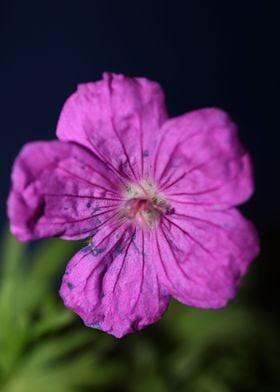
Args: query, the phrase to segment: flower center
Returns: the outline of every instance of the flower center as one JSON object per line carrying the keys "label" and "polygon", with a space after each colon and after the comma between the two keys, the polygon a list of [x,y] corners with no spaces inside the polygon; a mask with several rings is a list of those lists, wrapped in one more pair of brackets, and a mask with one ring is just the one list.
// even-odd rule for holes
{"label": "flower center", "polygon": [[123,207],[121,211],[121,216],[126,218],[134,223],[141,222],[145,227],[152,228],[160,220],[162,216],[166,214],[170,214],[174,211],[168,202],[163,195],[159,193],[154,185],[151,181],[144,181],[139,184],[131,184],[127,185],[124,192],[126,200]]}

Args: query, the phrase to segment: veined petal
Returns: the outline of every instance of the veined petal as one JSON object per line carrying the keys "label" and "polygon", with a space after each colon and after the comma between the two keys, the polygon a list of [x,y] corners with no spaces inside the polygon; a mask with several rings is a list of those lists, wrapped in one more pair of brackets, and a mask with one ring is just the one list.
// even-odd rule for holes
{"label": "veined petal", "polygon": [[69,263],[65,273],[60,291],[64,304],[79,315],[87,326],[100,329],[117,337],[121,337],[128,333],[139,330],[159,319],[168,307],[169,297],[159,285],[154,262],[156,255],[152,251],[148,233],[143,232],[141,228],[111,226],[111,232],[107,224],[105,233],[100,231],[93,244],[77,253]]}
{"label": "veined petal", "polygon": [[156,234],[155,248],[158,252],[157,264],[160,283],[165,287],[172,296],[185,304],[202,308],[219,308],[224,306],[234,295],[242,277],[246,272],[250,263],[259,251],[258,237],[252,224],[248,221],[235,209],[231,209],[224,211],[205,211],[197,209],[194,211],[183,211],[164,219],[160,225]]}
{"label": "veined petal", "polygon": [[239,142],[235,126],[223,111],[214,108],[198,110],[182,116],[166,121],[159,133],[157,148],[154,163],[154,176],[162,192],[166,194],[172,201],[176,200],[181,203],[191,203],[214,204],[218,207],[232,206],[242,203],[250,197],[253,191],[252,172],[250,157]]}
{"label": "veined petal", "polygon": [[55,141],[48,142],[38,142],[27,144],[16,159],[12,174],[12,188],[8,201],[8,213],[11,224],[11,231],[19,240],[26,241],[51,236],[59,236],[66,239],[75,239],[84,238],[94,233],[102,224],[113,216],[121,201],[121,197],[118,190],[119,182],[117,177],[99,161],[82,147],[74,144]]}
{"label": "veined petal", "polygon": [[153,150],[158,130],[167,117],[164,102],[164,95],[159,85],[144,78],[130,78],[120,75],[105,73],[102,81],[79,85],[77,91],[67,100],[61,113],[57,128],[57,135],[60,140],[69,141],[74,141],[85,146],[91,150],[117,173],[133,180],[138,179],[150,172],[150,158],[153,154]]}

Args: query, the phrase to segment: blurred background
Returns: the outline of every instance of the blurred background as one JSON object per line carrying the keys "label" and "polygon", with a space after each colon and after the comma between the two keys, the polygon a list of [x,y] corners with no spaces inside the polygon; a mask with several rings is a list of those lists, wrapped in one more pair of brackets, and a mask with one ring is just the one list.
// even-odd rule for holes
{"label": "blurred background", "polygon": [[[279,58],[279,13],[273,2],[251,1],[130,1],[28,1],[0,0],[0,74],[1,142],[0,165],[1,174],[0,221],[2,230],[0,300],[0,390],[5,392],[137,391],[239,392],[253,391],[275,392],[280,390],[279,289],[279,158]],[[99,80],[103,71],[119,72],[132,76],[143,76],[159,82],[165,91],[170,117],[201,107],[218,106],[229,112],[239,126],[241,139],[252,155],[255,164],[256,194],[241,210],[257,225],[261,237],[262,252],[251,268],[236,299],[223,311],[209,312],[187,308],[174,302],[160,322],[139,333],[117,340],[98,331],[86,329],[78,318],[63,307],[57,293],[60,278],[67,261],[80,244],[56,240],[41,241],[31,247],[18,244],[7,232],[6,201],[9,190],[12,163],[22,145],[33,140],[54,139],[57,119],[64,101],[75,89],[78,83]]]}

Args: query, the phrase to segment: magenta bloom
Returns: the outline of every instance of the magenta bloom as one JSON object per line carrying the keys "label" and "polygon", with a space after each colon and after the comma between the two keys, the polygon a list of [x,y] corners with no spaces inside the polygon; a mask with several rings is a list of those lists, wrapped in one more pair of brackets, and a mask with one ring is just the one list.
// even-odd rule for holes
{"label": "magenta bloom", "polygon": [[100,329],[118,337],[143,328],[159,319],[166,310],[171,296],[184,304],[207,309],[224,307],[235,294],[241,278],[258,252],[258,240],[254,227],[233,207],[248,199],[253,190],[250,158],[238,140],[235,126],[224,112],[214,108],[198,110],[169,120],[164,105],[164,96],[159,85],[144,78],[128,78],[121,75],[105,74],[102,81],[80,85],[64,106],[57,127],[58,140],[29,143],[23,148],[15,162],[12,175],[12,189],[7,204],[13,234],[22,241],[54,236],[72,240],[89,238],[89,244],[75,255],[68,264],[60,290],[65,305],[77,313],[87,326]]}

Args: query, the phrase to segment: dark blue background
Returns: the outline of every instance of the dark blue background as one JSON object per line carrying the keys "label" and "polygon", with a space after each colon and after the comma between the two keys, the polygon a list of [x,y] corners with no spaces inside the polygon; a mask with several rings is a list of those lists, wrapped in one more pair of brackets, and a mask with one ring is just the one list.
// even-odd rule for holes
{"label": "dark blue background", "polygon": [[279,49],[277,33],[277,12],[264,2],[252,1],[235,2],[199,1],[130,1],[79,1],[74,2],[68,1],[17,1],[9,0],[0,2],[1,81],[0,96],[1,118],[1,194],[1,223],[5,221],[5,206],[9,185],[10,170],[14,158],[23,144],[32,140],[54,138],[57,119],[63,103],[79,82],[99,80],[104,70],[124,73],[131,76],[144,76],[158,81],[164,88],[170,115],[177,115],[192,109],[209,106],[219,106],[228,111],[240,127],[240,137],[251,152],[256,166],[257,190],[254,197],[245,207],[245,211],[257,224],[261,231],[277,225],[280,196],[278,182],[279,131],[278,108],[279,98],[275,88],[278,77],[277,59],[276,54]]}

